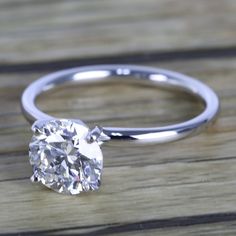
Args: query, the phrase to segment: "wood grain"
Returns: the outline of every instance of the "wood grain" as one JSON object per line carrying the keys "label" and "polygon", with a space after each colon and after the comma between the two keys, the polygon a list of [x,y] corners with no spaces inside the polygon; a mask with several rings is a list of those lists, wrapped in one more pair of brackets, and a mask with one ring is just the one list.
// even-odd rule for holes
{"label": "wood grain", "polygon": [[[235,210],[235,173],[236,169],[234,152],[235,120],[235,103],[236,87],[232,86],[234,79],[234,71],[236,60],[195,60],[187,62],[163,63],[157,65],[166,68],[178,70],[199,78],[214,88],[222,99],[222,112],[217,122],[209,131],[195,137],[168,144],[143,147],[122,147],[104,146],[105,165],[102,188],[98,193],[84,194],[78,197],[63,196],[50,191],[38,185],[32,185],[27,178],[31,173],[31,169],[28,163],[27,152],[27,143],[30,137],[29,126],[20,114],[19,98],[24,86],[37,78],[40,74],[0,75],[8,78],[1,90],[1,107],[5,104],[6,110],[1,114],[0,159],[0,197],[1,204],[0,227],[2,232],[12,232],[46,230],[52,229],[59,232],[68,233],[96,232],[102,230],[100,235],[110,234],[114,229],[114,232],[125,225],[136,224],[135,230],[128,230],[130,235],[140,230],[139,222],[147,226],[149,221],[155,220],[151,232],[162,232],[169,231],[167,235],[175,232],[190,232],[195,233],[215,228],[215,226],[201,220],[201,216],[212,214],[217,216],[226,212],[232,214]],[[77,97],[73,91],[68,94],[61,90],[57,91],[51,95],[53,99],[47,103],[41,99],[38,103],[50,113],[57,115],[77,116],[76,111],[80,108],[77,115],[92,124],[98,121],[104,124],[140,124],[142,119],[135,117],[148,114],[143,120],[147,119],[147,123],[154,124],[157,120],[161,125],[167,122],[163,117],[169,117],[169,121],[180,120],[192,115],[190,107],[199,106],[192,101],[179,100],[182,104],[175,107],[176,99],[172,100],[170,94],[156,93],[156,97],[148,96],[148,91],[153,95],[154,90],[128,86],[123,88],[122,98],[116,95],[123,85],[109,85],[92,88],[93,98],[78,89]],[[220,222],[211,222],[229,228],[230,222],[236,220],[234,215],[229,221],[221,215]],[[173,224],[170,228],[162,226],[162,219],[172,222],[183,221],[183,226],[178,227],[178,223]],[[55,109],[60,103],[65,104],[66,109]],[[198,216],[200,220],[199,224],[190,223]],[[121,120],[117,115],[127,107]],[[188,231],[184,226],[185,220],[189,222]],[[132,91],[132,99],[127,95]],[[156,62],[147,65],[157,66]],[[171,110],[174,106],[176,111]],[[134,104],[135,108],[131,109]]]}
{"label": "wood grain", "polygon": [[[234,20],[235,1],[188,1],[182,0],[177,4],[170,0],[146,1],[101,1],[37,1],[25,0],[20,2],[1,0],[0,5],[1,30],[0,47],[0,177],[0,235],[143,235],[173,235],[177,236],[194,235],[236,235],[236,159],[235,155],[236,117],[236,96],[235,73],[236,62]],[[30,128],[20,111],[20,99],[23,89],[30,83],[43,74],[72,65],[89,64],[94,61],[98,64],[109,61],[109,57],[118,62],[134,61],[141,64],[175,70],[198,78],[215,89],[221,100],[221,112],[215,124],[199,135],[176,142],[164,144],[132,147],[107,144],[102,147],[104,154],[105,164],[102,186],[98,192],[86,193],[76,197],[60,195],[41,186],[32,184],[29,180],[32,171],[28,161],[27,146],[31,136]],[[97,123],[103,125],[142,126],[162,125],[191,118],[203,108],[197,101],[185,95],[158,90],[144,86],[118,83],[108,84],[70,87],[66,89],[59,89],[38,99],[38,103],[41,108],[49,113],[57,116],[73,118],[79,117],[91,126]],[[160,30],[154,31],[158,25]],[[138,30],[142,27],[145,31]]]}
{"label": "wood grain", "polygon": [[148,0],[144,1],[138,0],[127,0],[77,1],[72,0],[62,1],[57,1],[53,0],[47,1],[41,0],[37,1],[27,0],[20,1],[10,0],[0,0],[0,30],[1,34],[0,41],[0,60],[5,63],[41,61],[46,61],[70,58],[82,58],[94,56],[120,54],[129,52],[164,51],[179,49],[205,48],[214,47],[235,46],[236,1],[232,0],[207,0],[207,4],[205,0],[179,0],[177,4],[175,0]]}

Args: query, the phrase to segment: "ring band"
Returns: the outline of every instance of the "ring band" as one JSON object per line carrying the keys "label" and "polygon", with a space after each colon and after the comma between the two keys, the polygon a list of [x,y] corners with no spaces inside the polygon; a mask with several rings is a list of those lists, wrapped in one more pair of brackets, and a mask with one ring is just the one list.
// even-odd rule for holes
{"label": "ring band", "polygon": [[[22,96],[21,104],[23,113],[27,120],[31,123],[35,122],[32,127],[34,134],[30,144],[30,161],[34,169],[34,174],[31,180],[41,182],[48,187],[63,193],[77,194],[83,191],[94,190],[99,188],[102,166],[102,155],[99,145],[103,142],[109,140],[118,140],[131,141],[135,143],[147,143],[145,142],[159,143],[173,141],[194,133],[214,119],[219,110],[219,99],[212,89],[200,81],[179,73],[166,70],[140,66],[126,65],[98,65],[69,69],[50,74],[37,80],[27,87]],[[79,119],[73,120],[61,120],[51,116],[39,110],[35,104],[36,97],[45,91],[52,89],[57,86],[67,83],[89,83],[101,81],[114,80],[121,81],[128,78],[138,82],[146,82],[151,85],[163,88],[184,91],[202,100],[205,106],[205,108],[202,113],[190,120],[180,123],[161,127],[141,128],[103,127],[96,126],[93,130],[89,130],[87,126]],[[66,159],[67,161],[65,168],[70,171],[74,170],[63,179],[62,174],[56,174],[56,169],[62,166],[62,161]],[[74,152],[72,160],[67,160],[70,155],[67,153],[69,149]],[[63,144],[62,147],[58,147],[58,143]],[[69,188],[65,183],[70,183]],[[56,166],[55,159],[59,164]]]}
{"label": "ring band", "polygon": [[22,104],[23,112],[28,120],[31,122],[37,120],[52,119],[52,117],[39,110],[35,105],[35,99],[39,94],[56,86],[67,82],[88,83],[99,80],[103,80],[116,79],[122,77],[132,76],[135,80],[144,80],[148,81],[153,85],[166,88],[174,88],[188,92],[196,97],[202,99],[205,104],[205,110],[196,117],[185,122],[169,126],[148,128],[130,128],[108,127],[103,127],[103,132],[112,139],[126,140],[146,142],[149,141],[158,143],[176,140],[192,133],[208,123],[214,118],[218,111],[219,107],[219,102],[218,98],[212,89],[198,80],[189,77],[182,74],[161,69],[156,69],[148,67],[124,65],[106,65],[102,66],[91,66],[65,70],[48,75],[32,83],[25,91],[22,97]]}

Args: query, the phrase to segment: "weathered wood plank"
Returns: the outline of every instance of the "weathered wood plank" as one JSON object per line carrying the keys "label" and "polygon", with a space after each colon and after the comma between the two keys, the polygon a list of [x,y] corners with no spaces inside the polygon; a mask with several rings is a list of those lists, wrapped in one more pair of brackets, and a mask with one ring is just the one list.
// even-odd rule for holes
{"label": "weathered wood plank", "polygon": [[[236,93],[235,78],[236,56],[235,42],[236,2],[232,0],[211,0],[207,1],[182,0],[177,3],[173,0],[140,0],[64,1],[0,0],[0,157],[0,234],[13,233],[23,233],[43,235],[81,234],[88,235],[235,235],[236,211],[235,199],[236,193],[235,187],[236,159],[235,152],[236,118]],[[222,111],[215,125],[197,136],[173,143],[138,147],[103,145],[105,164],[102,188],[96,193],[83,194],[78,197],[59,195],[40,186],[31,184],[28,179],[32,171],[28,162],[27,146],[31,135],[29,126],[20,113],[20,97],[23,90],[28,84],[40,76],[52,70],[85,64],[98,63],[120,63],[120,62],[145,64],[179,71],[199,78],[214,88],[221,98]],[[195,115],[202,108],[195,100],[185,96],[145,87],[117,83],[83,87],[75,87],[55,91],[38,100],[42,109],[56,116],[81,118],[92,126],[96,123],[103,125],[142,126],[161,125],[187,119]]]}
{"label": "weathered wood plank", "polygon": [[[24,87],[42,73],[0,74],[0,106],[4,108],[0,110],[0,204],[1,208],[0,219],[0,225],[1,233],[8,232],[19,232],[55,230],[54,234],[65,233],[82,233],[97,232],[96,235],[108,235],[121,229],[116,227],[121,225],[123,235],[152,235],[156,234],[175,235],[223,235],[235,235],[236,210],[235,201],[236,190],[235,185],[236,162],[235,153],[235,139],[236,129],[235,124],[236,98],[235,73],[236,59],[224,60],[204,60],[180,61],[169,63],[150,63],[149,65],[177,70],[199,78],[214,88],[222,100],[222,111],[218,120],[213,127],[197,136],[173,143],[140,147],[114,147],[110,145],[104,145],[105,166],[102,187],[98,193],[90,193],[75,197],[60,195],[44,188],[39,185],[32,185],[28,179],[31,173],[31,169],[28,163],[27,152],[27,143],[30,137],[29,126],[20,113],[19,99]],[[108,84],[103,86],[92,86],[87,89],[76,87],[66,90],[59,90],[47,96],[47,100],[41,98],[39,103],[42,108],[58,116],[79,117],[91,124],[98,122],[104,125],[146,125],[164,124],[168,122],[179,121],[190,117],[200,108],[194,100],[189,100],[184,96],[175,95],[156,90],[117,84],[116,86]],[[224,212],[229,212],[229,216],[222,216]],[[163,220],[169,222],[165,228]],[[142,221],[144,229],[140,232]],[[64,104],[61,109],[57,104]],[[150,220],[155,222],[150,226]],[[137,224],[133,229],[131,224]],[[121,115],[120,110],[126,111]],[[122,96],[118,95],[122,90]],[[197,110],[192,109],[194,105]],[[126,227],[122,225],[131,225]]]}
{"label": "weathered wood plank", "polygon": [[177,3],[173,0],[145,0],[147,1],[133,0],[127,1],[123,0],[117,1],[113,0],[91,1],[75,1],[71,0],[67,1],[36,1],[28,0],[19,2],[3,0],[0,3],[0,30],[1,34],[0,41],[0,63],[28,62],[37,61],[49,61],[53,59],[75,58],[88,57],[100,55],[110,55],[141,51],[184,49],[218,47],[227,47],[235,44],[236,1],[232,0],[207,0],[207,4],[205,0],[181,0]]}

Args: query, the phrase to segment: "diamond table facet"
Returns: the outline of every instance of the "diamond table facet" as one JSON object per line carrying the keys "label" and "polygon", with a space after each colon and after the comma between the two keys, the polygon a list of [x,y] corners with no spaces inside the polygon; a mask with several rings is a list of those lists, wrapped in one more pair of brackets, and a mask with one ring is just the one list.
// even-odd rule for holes
{"label": "diamond table facet", "polygon": [[99,188],[101,179],[101,174],[103,166],[103,156],[100,147],[96,141],[90,142],[87,139],[89,132],[88,127],[70,120],[64,120],[36,121],[32,128],[34,134],[30,143],[29,148],[30,163],[33,167],[34,173],[31,180],[40,182],[46,186],[60,193],[73,194],[78,194],[83,191],[96,190]]}

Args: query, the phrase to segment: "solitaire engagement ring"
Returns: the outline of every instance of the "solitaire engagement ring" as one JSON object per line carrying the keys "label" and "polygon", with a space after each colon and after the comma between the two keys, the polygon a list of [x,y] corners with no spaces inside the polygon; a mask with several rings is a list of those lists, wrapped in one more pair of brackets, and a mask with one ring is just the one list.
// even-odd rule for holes
{"label": "solitaire engagement ring", "polygon": [[[182,138],[194,133],[214,119],[219,110],[219,101],[217,96],[213,90],[203,83],[197,80],[182,74],[166,70],[148,67],[128,65],[98,65],[75,68],[64,70],[47,75],[37,80],[28,86],[23,93],[21,102],[23,114],[32,125],[33,136],[29,145],[29,153],[30,163],[33,168],[33,174],[31,178],[32,182],[40,182],[47,187],[60,193],[73,194],[79,194],[80,192],[98,189],[101,183],[101,178],[103,166],[103,156],[100,147],[104,142],[117,141],[115,140],[137,143],[160,143],[172,141]],[[147,84],[161,88],[183,91],[201,100],[204,105],[204,110],[200,114],[193,118],[184,122],[161,127],[139,128],[105,127],[96,126],[91,129],[83,122],[79,119],[64,119],[53,117],[39,110],[35,104],[36,98],[42,93],[52,89],[57,86],[70,83],[83,84],[111,80],[122,81],[127,80],[131,80],[135,82]]]}

